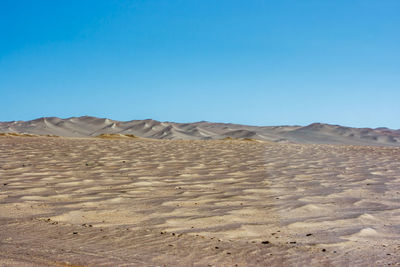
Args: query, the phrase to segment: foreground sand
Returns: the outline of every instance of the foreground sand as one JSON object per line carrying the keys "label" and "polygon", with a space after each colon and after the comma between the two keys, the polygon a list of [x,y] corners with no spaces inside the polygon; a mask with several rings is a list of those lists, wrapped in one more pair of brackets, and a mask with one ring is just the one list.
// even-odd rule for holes
{"label": "foreground sand", "polygon": [[49,137],[0,137],[0,266],[54,266],[272,266],[369,266],[400,265],[400,148],[321,145],[300,145],[228,140],[220,141],[174,141],[141,139],[119,140],[55,138]]}

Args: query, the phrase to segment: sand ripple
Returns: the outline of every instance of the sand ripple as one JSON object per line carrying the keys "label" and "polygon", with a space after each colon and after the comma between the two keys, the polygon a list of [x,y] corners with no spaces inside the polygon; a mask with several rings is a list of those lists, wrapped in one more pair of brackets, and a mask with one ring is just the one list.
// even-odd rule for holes
{"label": "sand ripple", "polygon": [[229,140],[221,141],[180,141],[150,140],[137,138],[125,140],[80,139],[32,137],[2,137],[0,141],[0,263],[42,265],[73,264],[114,266],[128,264],[136,266],[177,265],[257,266],[264,265],[289,266],[309,265],[322,266],[354,266],[400,264],[400,148],[281,144]]}

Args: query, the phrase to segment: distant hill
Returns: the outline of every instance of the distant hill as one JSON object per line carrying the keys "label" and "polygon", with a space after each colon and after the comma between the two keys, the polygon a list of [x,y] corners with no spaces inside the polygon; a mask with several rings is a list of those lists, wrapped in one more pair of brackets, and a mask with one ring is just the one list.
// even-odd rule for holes
{"label": "distant hill", "polygon": [[159,139],[175,139],[196,140],[234,138],[237,139],[252,139],[276,142],[297,143],[332,144],[369,145],[400,146],[400,130],[394,130],[382,127],[373,129],[371,128],[355,128],[319,123],[314,123],[307,126],[253,126],[225,123],[213,123],[204,121],[192,123],[161,122],[149,119],[145,120],[117,121],[105,118],[101,118],[86,116],[63,119],[55,117],[45,117],[29,121],[0,122],[0,133],[11,133],[45,135],[54,135],[68,137],[95,137],[101,135],[113,134],[122,135],[130,135],[141,137]]}

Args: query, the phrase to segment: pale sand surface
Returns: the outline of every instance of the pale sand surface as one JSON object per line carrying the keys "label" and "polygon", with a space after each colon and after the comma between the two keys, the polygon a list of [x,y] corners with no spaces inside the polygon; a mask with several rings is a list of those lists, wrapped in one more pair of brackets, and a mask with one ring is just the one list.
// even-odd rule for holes
{"label": "pale sand surface", "polygon": [[116,140],[88,138],[76,139],[45,137],[5,137],[0,138],[0,266],[236,266],[375,266],[400,265],[400,148],[390,147],[287,144],[233,140],[187,141],[154,140],[135,138]]}

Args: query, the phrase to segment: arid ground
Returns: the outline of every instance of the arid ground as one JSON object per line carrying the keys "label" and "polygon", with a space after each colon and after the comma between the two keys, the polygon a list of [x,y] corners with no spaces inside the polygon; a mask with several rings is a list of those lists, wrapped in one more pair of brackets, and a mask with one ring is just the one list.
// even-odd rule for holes
{"label": "arid ground", "polygon": [[155,140],[140,138],[118,139],[2,136],[0,142],[0,266],[277,266],[375,266],[400,265],[400,148],[390,147],[296,144],[283,144],[248,140]]}

